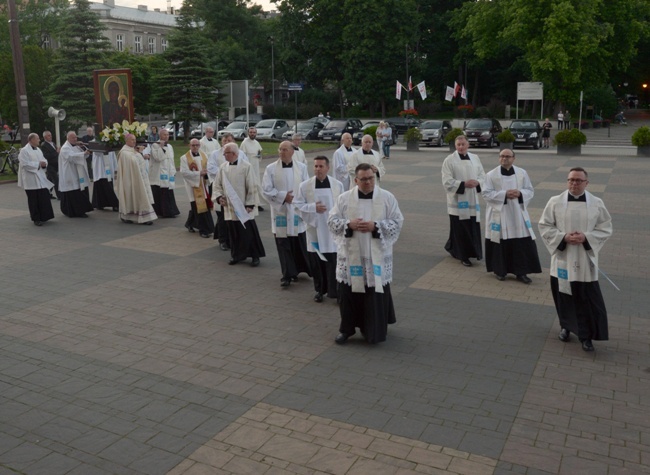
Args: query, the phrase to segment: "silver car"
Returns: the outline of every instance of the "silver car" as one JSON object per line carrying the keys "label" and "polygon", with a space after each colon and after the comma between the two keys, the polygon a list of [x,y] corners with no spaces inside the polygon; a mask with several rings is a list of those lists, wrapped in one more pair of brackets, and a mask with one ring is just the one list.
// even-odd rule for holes
{"label": "silver car", "polygon": [[244,138],[247,136],[248,124],[245,122],[238,121],[231,123],[225,128],[217,132],[217,137],[220,139],[223,135],[223,134],[227,132],[232,133],[234,137],[238,139],[240,138]]}
{"label": "silver car", "polygon": [[266,119],[258,122],[255,126],[257,130],[257,139],[281,139],[283,134],[288,130],[289,130],[289,126],[286,120],[276,119]]}
{"label": "silver car", "polygon": [[442,146],[444,144],[445,136],[451,131],[452,127],[451,122],[446,120],[428,120],[420,124],[419,129],[422,135],[422,142],[428,145]]}

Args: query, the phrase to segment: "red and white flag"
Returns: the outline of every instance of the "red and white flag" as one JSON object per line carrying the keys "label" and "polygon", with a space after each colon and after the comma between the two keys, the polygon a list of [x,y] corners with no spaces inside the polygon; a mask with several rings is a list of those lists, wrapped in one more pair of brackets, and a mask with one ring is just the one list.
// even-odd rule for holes
{"label": "red and white flag", "polygon": [[411,91],[413,88],[412,79],[411,81],[411,76],[409,76],[408,86],[408,90]]}
{"label": "red and white flag", "polygon": [[465,100],[467,100],[467,91],[464,85],[463,84],[461,91],[461,98]]}
{"label": "red and white flag", "polygon": [[454,97],[458,97],[457,96],[461,91],[461,86],[456,82],[454,82]]}
{"label": "red and white flag", "polygon": [[396,95],[396,99],[399,100],[401,99],[401,95],[402,89],[403,87],[399,81],[396,81],[396,89],[395,93]]}
{"label": "red and white flag", "polygon": [[420,82],[422,83],[417,84],[416,88],[417,87],[423,100],[425,100],[427,96],[425,84],[425,81]]}
{"label": "red and white flag", "polygon": [[445,100],[448,101],[452,101],[454,97],[454,89],[451,87],[447,86],[446,89],[446,93]]}

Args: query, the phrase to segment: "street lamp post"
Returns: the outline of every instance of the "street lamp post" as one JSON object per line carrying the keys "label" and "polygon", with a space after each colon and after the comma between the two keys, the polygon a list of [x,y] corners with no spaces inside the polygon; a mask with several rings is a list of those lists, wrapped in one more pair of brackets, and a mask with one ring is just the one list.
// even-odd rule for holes
{"label": "street lamp post", "polygon": [[270,41],[271,45],[272,67],[272,103],[275,107],[275,90],[274,86],[275,82],[274,75],[274,37],[272,36],[268,36],[268,40]]}

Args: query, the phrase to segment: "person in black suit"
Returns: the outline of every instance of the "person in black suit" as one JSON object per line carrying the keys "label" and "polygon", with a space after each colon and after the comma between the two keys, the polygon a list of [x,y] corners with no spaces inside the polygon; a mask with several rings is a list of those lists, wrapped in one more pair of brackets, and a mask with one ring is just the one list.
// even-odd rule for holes
{"label": "person in black suit", "polygon": [[58,172],[58,161],[59,151],[56,145],[52,140],[52,134],[48,131],[43,131],[43,141],[40,148],[44,156],[48,163],[46,170],[47,179],[54,183],[54,188],[56,196],[51,194],[52,199],[60,199]]}

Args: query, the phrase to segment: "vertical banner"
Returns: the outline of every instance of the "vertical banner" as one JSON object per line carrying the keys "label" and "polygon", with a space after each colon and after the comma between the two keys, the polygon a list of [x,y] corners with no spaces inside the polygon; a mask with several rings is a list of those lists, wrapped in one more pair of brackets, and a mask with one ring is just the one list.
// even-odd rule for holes
{"label": "vertical banner", "polygon": [[396,89],[395,93],[396,95],[396,99],[399,100],[401,99],[402,86],[400,82],[398,81],[396,81]]}
{"label": "vertical banner", "polygon": [[425,84],[425,81],[423,81],[416,85],[420,93],[422,100],[425,100],[427,96]]}
{"label": "vertical banner", "polygon": [[448,101],[452,101],[454,97],[454,89],[451,87],[447,86],[446,89],[446,93],[445,100]]}
{"label": "vertical banner", "polygon": [[467,91],[464,85],[463,84],[461,91],[461,98],[467,101]]}
{"label": "vertical banner", "polygon": [[115,123],[122,123],[124,119],[130,123],[134,121],[134,114],[131,71],[130,69],[114,69],[110,70],[93,70],[96,113],[96,120],[102,127],[111,126]]}

